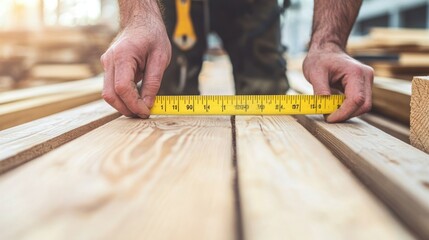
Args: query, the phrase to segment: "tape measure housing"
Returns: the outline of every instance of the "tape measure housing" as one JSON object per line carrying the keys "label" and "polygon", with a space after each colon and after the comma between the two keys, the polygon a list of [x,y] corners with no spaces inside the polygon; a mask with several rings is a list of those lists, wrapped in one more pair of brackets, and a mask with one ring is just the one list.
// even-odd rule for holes
{"label": "tape measure housing", "polygon": [[151,110],[151,114],[156,115],[286,115],[309,114],[328,114],[333,112],[339,108],[343,102],[345,97],[344,95],[233,95],[229,96],[219,95],[193,95],[191,96],[157,96],[154,105]]}

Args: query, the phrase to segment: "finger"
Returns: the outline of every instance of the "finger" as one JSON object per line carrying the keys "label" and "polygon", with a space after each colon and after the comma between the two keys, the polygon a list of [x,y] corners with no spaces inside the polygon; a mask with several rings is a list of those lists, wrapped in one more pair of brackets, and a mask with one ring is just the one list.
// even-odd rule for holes
{"label": "finger", "polygon": [[160,87],[164,72],[166,67],[166,63],[162,59],[164,58],[154,55],[148,58],[144,74],[142,87],[142,91],[141,95],[147,107],[150,108],[153,106],[155,99]]}
{"label": "finger", "polygon": [[342,122],[352,117],[354,113],[358,111],[362,107],[366,100],[367,96],[365,90],[365,80],[364,76],[359,76],[359,77],[351,79],[345,79],[345,93],[346,97],[343,103],[339,109],[327,117],[327,122],[335,123],[336,122]]}
{"label": "finger", "polygon": [[104,55],[103,54],[102,61],[103,67],[105,72],[104,79],[104,84],[102,94],[103,99],[122,114],[128,117],[132,117],[134,114],[129,110],[128,109],[121,99],[117,96],[115,91],[114,88],[114,76],[115,68],[113,63],[112,65],[112,60],[106,56]]}
{"label": "finger", "polygon": [[120,57],[115,58],[114,89],[116,93],[126,106],[131,112],[139,117],[143,118],[147,118],[149,115],[149,110],[144,103],[138,92],[136,83],[134,82],[136,74],[137,68],[137,64],[135,60],[127,58],[123,56],[118,56]]}
{"label": "finger", "polygon": [[[330,95],[332,90],[330,86],[329,80],[328,77],[328,73],[323,71],[319,72],[320,71],[314,71],[309,74],[309,78],[308,81],[312,84],[313,88],[314,95]],[[328,116],[329,115],[324,115],[325,121]]]}
{"label": "finger", "polygon": [[365,75],[365,89],[364,87],[365,95],[365,101],[364,103],[359,110],[356,111],[352,116],[352,117],[356,117],[361,115],[370,111],[372,107],[372,93],[373,77],[373,73],[371,70],[369,73]]}
{"label": "finger", "polygon": [[310,72],[308,81],[312,84],[314,93],[316,95],[329,95],[331,94],[331,90],[327,72],[321,71]]}

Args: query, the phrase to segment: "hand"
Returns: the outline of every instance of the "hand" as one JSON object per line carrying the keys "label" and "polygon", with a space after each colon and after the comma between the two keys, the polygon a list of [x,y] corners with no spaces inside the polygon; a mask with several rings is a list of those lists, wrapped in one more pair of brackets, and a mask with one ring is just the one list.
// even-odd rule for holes
{"label": "hand", "polygon": [[303,69],[305,77],[313,86],[314,94],[319,95],[329,95],[338,91],[344,92],[346,97],[344,102],[340,108],[326,118],[326,121],[331,123],[344,121],[350,118],[358,116],[370,111],[372,104],[373,69],[371,67],[364,65],[347,55],[341,48],[333,46],[320,49],[311,49],[303,63]]}
{"label": "hand", "polygon": [[[103,55],[101,61],[105,71],[104,87],[102,95],[105,100],[122,114],[129,117],[137,116],[141,118],[148,118],[150,114],[150,109],[153,105],[156,95],[158,92],[164,72],[170,62],[171,54],[171,46],[165,28],[163,21],[160,16],[156,15],[147,16],[136,23],[131,24],[124,28],[115,41]],[[143,81],[141,92],[138,92],[137,83]]]}

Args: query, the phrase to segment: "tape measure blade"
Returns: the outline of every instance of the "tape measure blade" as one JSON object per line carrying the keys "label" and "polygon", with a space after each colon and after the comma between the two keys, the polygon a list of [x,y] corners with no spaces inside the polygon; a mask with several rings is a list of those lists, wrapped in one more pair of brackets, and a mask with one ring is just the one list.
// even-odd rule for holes
{"label": "tape measure blade", "polygon": [[161,115],[286,115],[309,114],[328,114],[333,112],[339,108],[344,100],[344,95],[338,95],[319,96],[315,95],[244,95],[224,96],[220,95],[202,96],[194,95],[196,96],[157,96],[153,107],[150,114]]}

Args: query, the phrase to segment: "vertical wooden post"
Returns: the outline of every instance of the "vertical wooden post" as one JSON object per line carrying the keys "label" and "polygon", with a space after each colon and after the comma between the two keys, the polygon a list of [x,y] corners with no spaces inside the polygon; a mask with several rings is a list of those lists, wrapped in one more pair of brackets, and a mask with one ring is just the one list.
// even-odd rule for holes
{"label": "vertical wooden post", "polygon": [[411,127],[410,140],[412,145],[418,148],[427,153],[429,153],[429,76],[425,77],[414,77],[412,84],[411,108],[411,112],[410,121]]}

